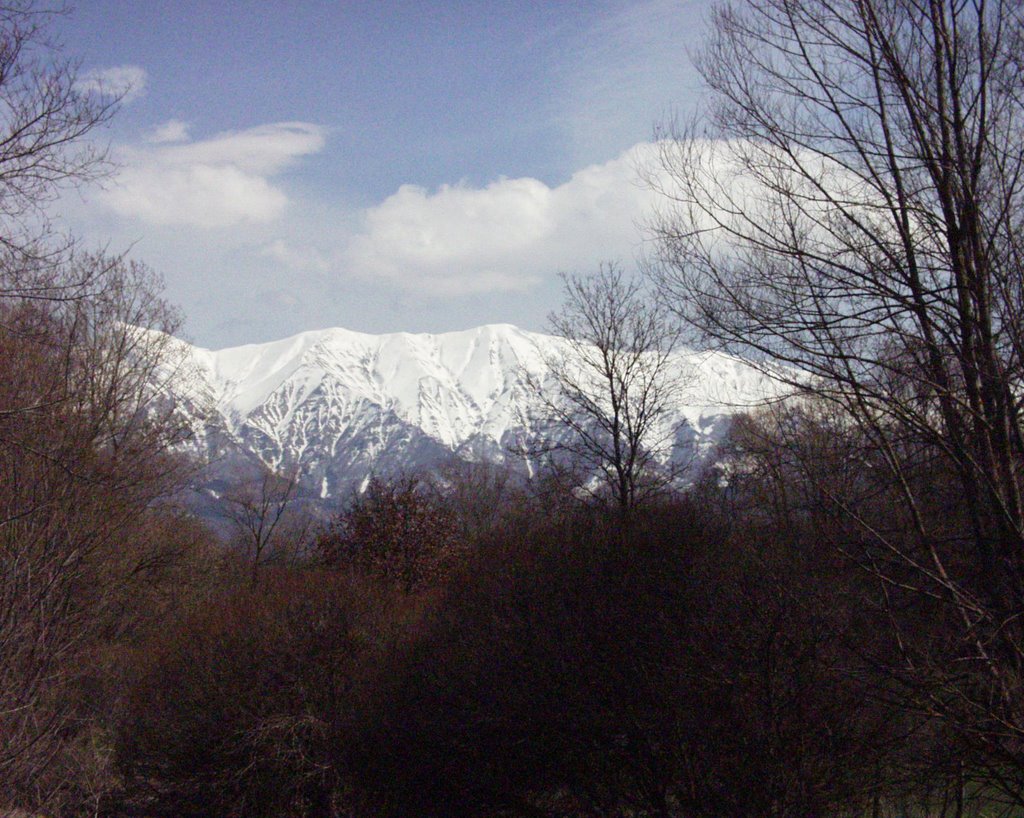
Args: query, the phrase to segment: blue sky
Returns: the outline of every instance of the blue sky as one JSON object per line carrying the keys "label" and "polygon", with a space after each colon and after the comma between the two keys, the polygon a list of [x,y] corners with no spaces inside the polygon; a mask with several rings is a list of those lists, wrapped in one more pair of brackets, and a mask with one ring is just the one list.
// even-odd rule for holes
{"label": "blue sky", "polygon": [[625,2],[224,2],[88,0],[57,24],[67,54],[80,58],[85,84],[128,89],[122,109],[107,133],[118,170],[100,186],[84,190],[62,202],[67,220],[88,242],[130,252],[165,276],[168,297],[186,313],[186,336],[208,347],[262,341],[325,325],[369,332],[442,331],[501,321],[539,330],[559,301],[558,272],[591,270],[602,260],[632,261],[644,240],[637,224],[654,202],[635,176],[656,122],[691,109],[701,89],[688,55],[701,39],[705,0]]}

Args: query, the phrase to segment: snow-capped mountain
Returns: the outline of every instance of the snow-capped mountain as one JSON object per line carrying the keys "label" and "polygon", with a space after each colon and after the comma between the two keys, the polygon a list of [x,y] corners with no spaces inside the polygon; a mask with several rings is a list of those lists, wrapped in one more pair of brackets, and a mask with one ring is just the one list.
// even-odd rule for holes
{"label": "snow-capped mountain", "polygon": [[[553,394],[555,385],[545,362],[567,350],[564,339],[522,331],[510,325],[490,325],[457,333],[368,335],[337,328],[307,332],[280,341],[212,351],[184,345],[188,383],[182,388],[195,412],[195,446],[226,476],[258,461],[287,474],[298,469],[304,486],[323,497],[339,496],[371,476],[435,466],[453,457],[511,463],[527,472],[534,466],[515,452],[566,433],[554,420],[537,392]],[[677,462],[698,460],[723,436],[732,415],[778,391],[778,385],[744,361],[717,353],[679,352],[675,363],[680,384],[678,409],[666,420],[674,437],[666,456]]]}

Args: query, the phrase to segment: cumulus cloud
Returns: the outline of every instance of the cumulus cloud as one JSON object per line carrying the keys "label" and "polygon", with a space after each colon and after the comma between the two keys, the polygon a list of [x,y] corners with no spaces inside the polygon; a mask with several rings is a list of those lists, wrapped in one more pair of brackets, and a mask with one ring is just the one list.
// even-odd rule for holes
{"label": "cumulus cloud", "polygon": [[652,147],[640,144],[612,161],[579,170],[566,182],[553,188],[535,178],[500,179],[482,188],[447,184],[434,191],[407,185],[365,213],[361,231],[352,239],[344,253],[345,266],[359,276],[386,280],[406,289],[441,295],[524,289],[557,270],[586,268],[604,259],[632,258],[642,238],[637,227],[651,205],[653,194],[638,182],[636,166],[648,157]]}
{"label": "cumulus cloud", "polygon": [[76,90],[84,94],[97,94],[105,96],[120,98],[123,103],[129,103],[145,94],[148,80],[147,72],[142,67],[134,65],[122,65],[88,71],[79,77],[75,85]]}
{"label": "cumulus cloud", "polygon": [[314,124],[298,122],[275,123],[240,131],[226,132],[204,140],[187,141],[187,129],[183,123],[172,121],[159,127],[146,146],[122,148],[118,157],[123,168],[113,182],[100,196],[102,202],[121,215],[138,219],[152,224],[206,227],[226,227],[244,223],[267,223],[279,217],[288,204],[288,196],[270,180],[301,157],[321,151],[324,143],[323,130]]}

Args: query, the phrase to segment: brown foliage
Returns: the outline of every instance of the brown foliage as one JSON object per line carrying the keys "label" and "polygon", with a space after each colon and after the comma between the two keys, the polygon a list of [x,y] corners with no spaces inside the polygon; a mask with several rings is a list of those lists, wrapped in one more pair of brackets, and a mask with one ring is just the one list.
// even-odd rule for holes
{"label": "brown foliage", "polygon": [[412,474],[387,481],[372,477],[364,492],[354,497],[349,507],[339,515],[317,539],[315,550],[321,562],[326,566],[358,571],[395,584],[407,592],[422,589],[438,582],[456,561],[460,549],[454,516],[428,483]]}
{"label": "brown foliage", "polygon": [[133,606],[132,596],[191,547],[180,539],[167,541],[158,531],[160,516],[150,506],[177,486],[185,471],[168,449],[180,437],[171,406],[158,405],[151,390],[154,377],[168,362],[164,336],[122,322],[130,320],[157,326],[170,315],[151,288],[148,273],[138,266],[92,259],[81,263],[101,266],[106,289],[101,297],[58,305],[45,301],[0,301],[0,486],[0,747],[0,800],[45,803],[65,785],[64,777],[48,784],[62,747],[73,745],[76,732],[92,716],[76,711],[77,689],[88,674],[88,656],[100,642],[131,631],[145,614]]}
{"label": "brown foliage", "polygon": [[431,618],[424,635],[393,656],[381,679],[381,693],[366,724],[360,784],[376,794],[377,809],[394,815],[591,814],[632,815],[817,814],[866,805],[899,728],[842,668],[850,656],[841,637],[851,623],[851,607],[843,602],[839,575],[827,559],[706,529],[691,507],[638,518],[627,534],[588,514],[567,526],[512,529],[480,551]]}
{"label": "brown foliage", "polygon": [[381,649],[389,643],[389,594],[367,583],[322,570],[268,569],[260,586],[243,585],[223,594],[147,644],[139,654],[127,706],[118,724],[118,764],[127,780],[127,803],[146,814],[174,816],[335,816],[346,793],[345,780],[350,724],[359,717],[358,704]]}
{"label": "brown foliage", "polygon": [[[906,708],[883,664],[892,658],[884,635],[885,609],[873,603],[871,583],[831,546],[849,531],[839,520],[815,516],[813,504],[791,503],[785,531],[770,514],[738,511],[773,489],[752,467],[745,480],[724,488],[709,483],[687,501],[638,514],[625,531],[612,517],[583,507],[545,519],[526,503],[507,512],[430,593],[411,593],[391,576],[367,570],[279,568],[268,570],[261,585],[228,587],[151,640],[136,656],[129,701],[118,727],[118,759],[128,782],[126,808],[152,815],[393,815],[398,816],[587,815],[671,816],[856,814],[915,800],[927,808],[956,790],[969,759],[928,713]],[[733,443],[749,467],[757,426],[752,420]],[[789,497],[809,490],[793,484]]]}

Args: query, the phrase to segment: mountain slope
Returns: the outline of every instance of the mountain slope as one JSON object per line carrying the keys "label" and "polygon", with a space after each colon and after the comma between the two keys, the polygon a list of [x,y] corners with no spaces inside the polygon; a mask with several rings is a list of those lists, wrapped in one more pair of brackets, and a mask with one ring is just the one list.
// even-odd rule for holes
{"label": "mountain slope", "polygon": [[[369,335],[336,328],[309,332],[279,341],[214,351],[184,346],[191,378],[184,389],[195,412],[196,446],[224,474],[258,461],[288,473],[299,467],[304,484],[323,497],[336,496],[365,481],[369,475],[432,467],[454,455],[470,460],[510,461],[527,471],[532,466],[509,452],[566,433],[553,422],[533,383],[550,395],[556,390],[544,362],[566,349],[562,339],[523,331],[509,325],[491,325],[454,333]],[[750,365],[723,354],[679,352],[676,363],[682,388],[679,408],[668,421],[675,431],[672,461],[699,460],[723,435],[733,414],[778,391],[777,385]]]}

